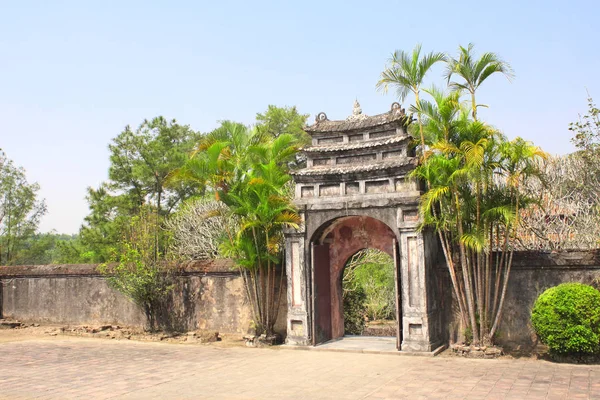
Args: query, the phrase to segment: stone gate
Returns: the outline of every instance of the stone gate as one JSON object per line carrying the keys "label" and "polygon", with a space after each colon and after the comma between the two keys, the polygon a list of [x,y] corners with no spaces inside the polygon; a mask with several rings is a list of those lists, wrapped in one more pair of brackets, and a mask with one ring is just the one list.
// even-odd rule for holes
{"label": "stone gate", "polygon": [[304,130],[312,137],[312,144],[303,150],[307,163],[306,168],[294,172],[295,188],[295,200],[304,222],[301,230],[286,232],[286,257],[288,314],[287,319],[287,343],[298,345],[315,345],[344,336],[344,323],[342,295],[342,277],[345,264],[352,255],[365,248],[375,248],[390,254],[395,262],[395,300],[397,328],[397,348],[402,351],[431,352],[446,341],[442,306],[449,290],[444,290],[445,270],[435,237],[431,232],[419,230],[418,204],[421,192],[418,182],[408,176],[418,163],[411,145],[412,139],[407,130],[411,120],[398,103],[393,103],[389,112],[373,116],[362,114],[359,103],[355,102],[353,114],[345,120],[330,121],[324,113],[317,114],[315,123]]}

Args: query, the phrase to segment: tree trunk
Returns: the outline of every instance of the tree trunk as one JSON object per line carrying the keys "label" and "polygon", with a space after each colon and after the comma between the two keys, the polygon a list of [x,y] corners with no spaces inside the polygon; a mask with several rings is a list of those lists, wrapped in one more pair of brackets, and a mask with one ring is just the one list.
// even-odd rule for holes
{"label": "tree trunk", "polygon": [[475,91],[471,89],[472,110],[472,114],[474,121],[477,121],[477,106],[475,96]]}
{"label": "tree trunk", "polygon": [[423,128],[420,105],[419,95],[419,91],[418,89],[414,89],[414,90],[416,101],[418,111],[417,114],[419,129],[420,134],[421,150],[421,155],[424,161],[425,157],[425,144]]}
{"label": "tree trunk", "polygon": [[465,292],[467,299],[467,304],[469,313],[469,317],[473,336],[473,344],[479,344],[479,337],[478,328],[476,320],[475,306],[472,288],[472,278],[469,271],[469,266],[467,260],[466,250],[464,245],[460,240],[463,235],[462,223],[460,219],[460,204],[458,195],[455,191],[456,213],[460,255],[463,273],[463,278],[465,286]]}

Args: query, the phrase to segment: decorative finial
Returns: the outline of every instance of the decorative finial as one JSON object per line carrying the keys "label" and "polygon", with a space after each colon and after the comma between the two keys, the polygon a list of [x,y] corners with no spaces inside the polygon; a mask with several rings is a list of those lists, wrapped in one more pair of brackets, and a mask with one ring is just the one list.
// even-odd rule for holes
{"label": "decorative finial", "polygon": [[362,114],[362,110],[360,105],[357,99],[355,99],[353,109],[353,114],[346,118],[347,121],[361,121],[367,118],[369,118],[364,114]]}
{"label": "decorative finial", "polygon": [[391,110],[389,110],[393,113],[399,113],[404,114],[405,112],[406,111],[402,108],[401,107],[400,103],[396,102],[393,102],[391,106]]}
{"label": "decorative finial", "polygon": [[326,121],[328,119],[325,113],[323,112],[321,112],[316,116],[315,121],[317,123],[322,121]]}
{"label": "decorative finial", "polygon": [[353,115],[357,116],[358,115],[362,114],[362,110],[359,103],[357,99],[355,99],[353,109]]}

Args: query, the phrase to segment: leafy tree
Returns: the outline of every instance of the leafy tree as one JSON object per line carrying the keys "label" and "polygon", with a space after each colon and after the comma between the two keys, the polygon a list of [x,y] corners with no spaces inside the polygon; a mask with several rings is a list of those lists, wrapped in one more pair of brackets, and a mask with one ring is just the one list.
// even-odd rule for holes
{"label": "leafy tree", "polygon": [[103,274],[107,275],[109,284],[129,298],[144,311],[150,332],[156,330],[159,326],[159,316],[167,297],[171,292],[174,286],[171,277],[171,268],[165,261],[162,254],[156,249],[156,236],[161,234],[161,222],[156,210],[149,207],[142,207],[138,216],[132,217],[124,238],[120,244],[119,249],[113,256],[109,263],[101,265],[100,270]]}
{"label": "leafy tree", "polygon": [[526,226],[519,235],[521,246],[527,249],[592,249],[600,247],[600,112],[591,98],[588,98],[588,112],[576,122],[570,124],[569,128],[573,133],[572,141],[578,150],[574,153],[558,157],[552,157],[544,163],[542,172],[545,186],[533,181],[526,188],[529,195],[536,198],[536,206],[531,208],[523,217]]}
{"label": "leafy tree", "polygon": [[257,113],[256,118],[257,122],[256,127],[261,133],[265,133],[274,138],[283,134],[287,134],[291,135],[295,138],[299,145],[307,145],[311,143],[311,137],[303,130],[309,114],[300,114],[295,106],[289,107],[278,107],[270,104],[264,113]]}
{"label": "leafy tree", "polygon": [[38,200],[39,184],[27,182],[24,168],[16,167],[0,149],[0,265],[9,265],[15,262],[15,258],[26,240],[35,234],[41,218],[47,211],[44,200]]}
{"label": "leafy tree", "polygon": [[90,214],[84,218],[85,222],[79,233],[82,246],[80,256],[81,261],[94,263],[105,262],[109,260],[117,249],[117,244],[122,240],[122,236],[128,227],[130,218],[139,212],[139,204],[134,197],[126,193],[122,194],[112,194],[108,183],[103,183],[98,189],[88,188],[87,200],[90,208]]}
{"label": "leafy tree", "polygon": [[[170,215],[181,202],[191,196],[198,189],[186,183],[179,182],[166,185],[169,173],[182,166],[201,135],[184,125],[180,125],[175,121],[168,121],[161,116],[150,120],[146,120],[134,131],[128,126],[109,145],[110,155],[109,180],[101,185],[98,189],[89,188],[87,197],[91,212],[85,219],[86,223],[81,229],[81,241],[86,250],[83,258],[92,262],[105,262],[115,249],[115,244],[120,241],[131,217],[139,214],[142,206],[149,205],[155,209],[157,219]],[[156,242],[155,251],[166,252],[165,244]]]}
{"label": "leafy tree", "polygon": [[71,235],[71,237],[62,238],[67,235],[60,235],[61,237],[56,243],[56,247],[53,253],[52,264],[73,264],[89,262],[89,256],[83,246],[79,235]]}
{"label": "leafy tree", "polygon": [[138,207],[144,204],[152,204],[157,210],[158,215],[168,215],[176,205],[191,195],[193,188],[185,185],[165,185],[170,172],[182,166],[200,136],[187,126],[180,125],[174,120],[168,122],[164,117],[157,117],[149,121],[145,120],[134,132],[128,125],[120,135],[115,138],[109,146],[111,164],[109,170],[110,187],[130,195]]}
{"label": "leafy tree", "polygon": [[344,328],[345,334],[362,335],[366,324],[365,316],[366,312],[365,305],[366,299],[366,295],[361,285],[358,285],[351,290],[344,290],[343,295],[344,323]]}
{"label": "leafy tree", "polygon": [[580,117],[578,121],[570,124],[568,129],[575,133],[572,141],[577,148],[582,151],[587,151],[591,153],[596,152],[600,150],[600,111],[595,104],[592,98],[588,96],[588,113],[581,117]]}
{"label": "leafy tree", "polygon": [[592,98],[588,96],[588,111],[585,115],[580,116],[579,120],[570,124],[569,128],[575,136],[571,139],[578,151],[575,156],[580,159],[584,166],[581,171],[580,188],[588,200],[600,208],[600,188],[597,184],[600,174],[600,111],[595,104]]}
{"label": "leafy tree", "polygon": [[[422,197],[421,210],[424,226],[431,226],[438,232],[465,328],[473,334],[473,342],[478,345],[481,340],[490,344],[500,323],[521,211],[528,203],[522,192],[523,184],[538,174],[538,161],[546,156],[540,149],[519,138],[509,141],[488,125],[469,118],[468,110],[461,110],[455,95],[448,97],[436,96],[436,104],[427,115],[426,128],[428,136],[435,139],[431,144],[431,153],[414,172],[414,176],[426,181],[429,188]],[[443,109],[449,107],[456,107],[455,112]]]}
{"label": "leafy tree", "polygon": [[[477,121],[477,109],[482,104],[477,104],[475,95],[477,90],[485,80],[495,73],[500,73],[506,76],[510,80],[515,76],[509,64],[501,59],[495,53],[487,52],[481,55],[480,59],[475,59],[472,54],[474,46],[471,42],[467,47],[459,46],[459,54],[458,58],[448,58],[446,76],[450,86],[453,90],[461,92],[465,91],[469,93],[471,97],[472,118]],[[450,82],[454,75],[461,77],[464,82]]]}
{"label": "leafy tree", "polygon": [[175,213],[166,221],[165,228],[173,234],[171,254],[181,259],[192,260],[199,260],[214,259],[222,257],[219,248],[226,232],[235,230],[238,222],[228,214],[228,208],[224,203],[208,198],[189,199],[176,213]]}
{"label": "leafy tree", "polygon": [[[394,264],[393,259],[387,254],[377,249],[366,249],[358,252],[347,263],[344,270],[342,286],[344,296],[353,291],[359,290],[362,296],[349,296],[350,303],[359,298],[363,298],[361,315],[371,320],[394,319],[395,301]],[[353,305],[349,310],[344,309],[344,319],[347,315],[351,320],[355,319],[352,313],[356,312],[357,307]]]}
{"label": "leafy tree", "polygon": [[[485,53],[477,61],[472,56],[473,45],[461,49],[457,60],[440,53],[432,53],[421,58],[419,44],[411,55],[397,51],[382,74],[377,86],[386,90],[390,84],[396,88],[398,97],[403,100],[410,91],[415,95],[415,104],[410,108],[417,113],[422,155],[421,163],[412,175],[423,181],[427,189],[421,200],[422,227],[431,226],[438,233],[465,328],[473,334],[473,343],[491,342],[500,322],[521,211],[530,203],[523,193],[524,184],[538,173],[538,161],[546,156],[540,149],[519,138],[509,142],[501,134],[477,119],[476,91],[489,76],[498,72],[512,78],[510,66],[492,53]],[[421,100],[420,95],[423,78],[432,65],[440,61],[447,61],[446,77],[452,91],[449,95],[434,87],[426,91],[434,101]],[[471,110],[461,107],[460,98],[465,91],[471,95]],[[451,82],[452,76],[460,76],[465,82]]]}
{"label": "leafy tree", "polygon": [[421,45],[417,44],[411,54],[400,50],[393,53],[377,84],[377,88],[387,91],[389,86],[395,87],[397,96],[400,101],[404,101],[407,95],[411,92],[415,95],[415,107],[417,111],[417,117],[419,129],[421,149],[423,155],[425,151],[425,140],[421,115],[420,94],[422,84],[427,73],[436,62],[446,61],[446,55],[438,52],[431,52],[425,55],[421,56]]}
{"label": "leafy tree", "polygon": [[37,233],[24,240],[19,250],[16,254],[13,261],[13,265],[38,265],[62,263],[74,263],[79,262],[79,252],[76,253],[75,257],[68,255],[68,249],[76,243],[78,238],[77,235],[58,234],[54,232],[49,233]]}
{"label": "leafy tree", "polygon": [[282,293],[283,272],[281,271],[282,255],[283,229],[287,227],[298,227],[300,219],[291,202],[290,177],[287,164],[294,159],[296,152],[296,140],[292,135],[284,133],[274,137],[258,129],[251,129],[240,124],[226,121],[203,139],[190,160],[172,178],[190,182],[206,187],[206,192],[227,206],[226,214],[235,218],[238,222],[231,230],[225,225],[226,233],[220,247],[221,254],[234,260],[243,277],[247,296],[252,306],[253,317],[257,332],[272,335]]}

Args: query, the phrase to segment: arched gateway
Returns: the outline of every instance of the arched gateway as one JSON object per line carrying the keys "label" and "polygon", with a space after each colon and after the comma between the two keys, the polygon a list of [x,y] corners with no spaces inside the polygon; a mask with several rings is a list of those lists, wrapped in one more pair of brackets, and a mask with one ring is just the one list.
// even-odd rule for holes
{"label": "arched gateway", "polygon": [[307,160],[307,167],[294,173],[296,203],[305,222],[300,230],[286,232],[286,259],[288,314],[287,321],[287,343],[298,345],[316,345],[344,335],[341,281],[344,266],[349,257],[364,248],[375,248],[390,254],[395,260],[397,343],[397,350],[431,352],[445,342],[443,304],[448,304],[445,269],[435,236],[429,232],[418,232],[418,204],[421,193],[416,182],[406,177],[416,166],[417,160],[409,146],[411,139],[406,130],[410,120],[398,103],[394,103],[389,112],[371,117],[363,115],[356,101],[353,115],[342,121],[330,121],[324,113],[318,114],[314,124],[305,128],[312,138],[312,145],[303,150]]}

